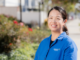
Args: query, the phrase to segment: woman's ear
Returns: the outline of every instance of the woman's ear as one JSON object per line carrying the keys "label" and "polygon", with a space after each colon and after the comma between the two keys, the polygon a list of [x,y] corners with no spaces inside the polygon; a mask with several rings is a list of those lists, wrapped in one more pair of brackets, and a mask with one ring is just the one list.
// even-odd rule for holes
{"label": "woman's ear", "polygon": [[64,26],[67,21],[67,19],[65,19],[63,23]]}
{"label": "woman's ear", "polygon": [[64,22],[65,24],[67,21],[67,19],[65,19]]}

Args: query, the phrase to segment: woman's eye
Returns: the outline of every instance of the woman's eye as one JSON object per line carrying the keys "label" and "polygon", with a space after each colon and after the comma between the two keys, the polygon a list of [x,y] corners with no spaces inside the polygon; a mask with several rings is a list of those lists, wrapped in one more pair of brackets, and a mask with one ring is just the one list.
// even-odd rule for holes
{"label": "woman's eye", "polygon": [[50,19],[52,19],[51,17]]}
{"label": "woman's eye", "polygon": [[60,18],[57,18],[57,20],[60,20]]}

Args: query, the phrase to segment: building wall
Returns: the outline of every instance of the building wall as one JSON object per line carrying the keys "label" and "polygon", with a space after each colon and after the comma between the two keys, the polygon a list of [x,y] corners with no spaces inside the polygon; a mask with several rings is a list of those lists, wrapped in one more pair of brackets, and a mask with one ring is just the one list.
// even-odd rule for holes
{"label": "building wall", "polygon": [[0,0],[0,6],[5,6],[5,0]]}
{"label": "building wall", "polygon": [[16,7],[0,7],[0,14],[11,15],[9,16],[17,17],[17,12],[18,8]]}
{"label": "building wall", "polygon": [[[47,17],[47,13],[42,11],[40,14],[40,16],[39,16],[39,12],[35,12],[33,11],[31,12],[23,12],[22,15],[22,21],[25,23],[31,24],[32,22],[35,23],[39,23],[39,19],[40,17],[41,23],[42,24]],[[18,11],[17,17],[20,21],[20,16]]]}

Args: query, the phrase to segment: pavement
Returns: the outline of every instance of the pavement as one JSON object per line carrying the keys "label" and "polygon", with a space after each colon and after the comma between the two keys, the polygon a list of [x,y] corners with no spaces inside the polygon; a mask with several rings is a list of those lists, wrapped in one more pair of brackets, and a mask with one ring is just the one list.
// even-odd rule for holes
{"label": "pavement", "polygon": [[80,29],[79,22],[80,24],[80,19],[73,19],[75,20],[71,20],[66,23],[67,29],[68,27],[69,35],[72,39],[73,39],[76,44],[78,49],[78,54],[77,52],[78,55],[77,60],[80,60]]}

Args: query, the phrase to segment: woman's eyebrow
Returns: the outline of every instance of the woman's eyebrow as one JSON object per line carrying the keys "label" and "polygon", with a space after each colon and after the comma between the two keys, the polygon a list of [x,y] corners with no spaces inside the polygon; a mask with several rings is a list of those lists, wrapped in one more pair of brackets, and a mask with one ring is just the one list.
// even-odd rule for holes
{"label": "woman's eyebrow", "polygon": [[54,16],[50,16],[48,17],[52,17]]}
{"label": "woman's eyebrow", "polygon": [[50,15],[49,17],[55,17],[53,16],[58,17],[62,17],[59,15],[57,16],[53,15],[55,16]]}
{"label": "woman's eyebrow", "polygon": [[62,17],[60,16],[55,16],[58,17]]}

